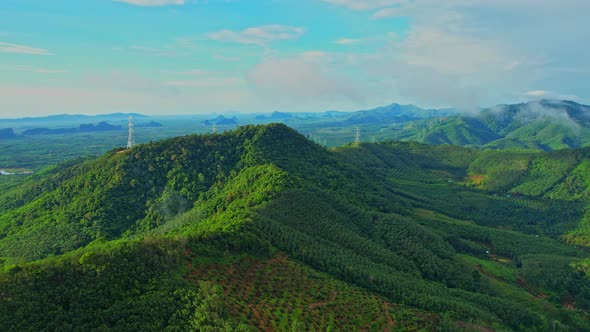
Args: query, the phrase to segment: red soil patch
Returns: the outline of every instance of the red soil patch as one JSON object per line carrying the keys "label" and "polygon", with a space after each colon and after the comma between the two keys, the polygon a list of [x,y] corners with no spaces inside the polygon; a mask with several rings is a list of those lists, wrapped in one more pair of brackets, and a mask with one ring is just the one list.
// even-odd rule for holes
{"label": "red soil patch", "polygon": [[387,302],[385,302],[384,305],[385,314],[387,319],[387,325],[385,329],[384,328],[384,332],[390,332],[392,327],[395,325],[395,322],[392,317],[390,311],[390,304]]}

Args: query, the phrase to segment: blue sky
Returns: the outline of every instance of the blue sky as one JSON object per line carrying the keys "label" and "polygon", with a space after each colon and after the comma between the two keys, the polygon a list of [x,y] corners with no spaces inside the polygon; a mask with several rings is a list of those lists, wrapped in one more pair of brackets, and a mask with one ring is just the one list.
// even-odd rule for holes
{"label": "blue sky", "polygon": [[589,30],[585,22],[590,3],[579,0],[545,1],[539,0],[125,0],[1,0],[0,5],[0,117],[9,117],[69,113],[140,112],[150,114],[206,113],[230,111],[244,112],[350,110],[368,108],[396,102],[432,107],[450,106],[468,108],[540,98],[560,98],[586,102],[590,100],[586,79],[590,71]]}

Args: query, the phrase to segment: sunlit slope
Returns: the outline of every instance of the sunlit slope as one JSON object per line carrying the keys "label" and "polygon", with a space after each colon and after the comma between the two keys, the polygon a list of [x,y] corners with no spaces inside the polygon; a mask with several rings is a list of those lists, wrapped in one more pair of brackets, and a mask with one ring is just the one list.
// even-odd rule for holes
{"label": "sunlit slope", "polygon": [[[579,227],[585,213],[585,186],[580,185],[577,194],[569,193],[564,180],[581,174],[587,162],[586,150],[562,151],[549,154],[522,150],[499,152],[480,151],[457,147],[395,142],[342,147],[329,152],[284,125],[244,127],[222,135],[188,136],[135,147],[129,151],[113,151],[103,157],[57,167],[1,197],[0,201],[0,249],[5,271],[0,277],[3,323],[7,330],[38,329],[44,319],[91,328],[138,328],[144,330],[207,328],[214,330],[395,330],[448,328],[453,329],[546,330],[555,325],[583,330],[589,325],[586,309],[590,306],[590,282],[583,269],[588,253],[561,240]],[[156,313],[148,309],[155,304],[167,308]],[[57,294],[62,294],[54,306],[46,304]],[[122,313],[113,317],[112,306]]]}

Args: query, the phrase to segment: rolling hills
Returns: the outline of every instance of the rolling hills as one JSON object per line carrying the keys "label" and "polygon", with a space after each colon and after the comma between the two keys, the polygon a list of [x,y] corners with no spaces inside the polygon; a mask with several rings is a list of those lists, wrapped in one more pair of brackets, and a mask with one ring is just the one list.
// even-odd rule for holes
{"label": "rolling hills", "polygon": [[73,161],[43,171],[0,197],[0,329],[10,331],[70,328],[103,330],[186,331],[314,330],[341,331],[448,330],[588,330],[590,304],[588,202],[587,172],[590,149],[562,150],[549,153],[529,150],[485,151],[445,145],[434,146],[410,142],[363,143],[326,150],[284,125],[273,124],[265,126],[246,126],[221,134],[184,136],[137,146],[130,150],[113,150],[98,158]]}
{"label": "rolling hills", "polygon": [[442,118],[424,120],[416,122],[391,138],[396,139],[413,140],[431,144],[448,144],[498,149],[505,148],[525,148],[545,150],[545,151],[588,146],[590,142],[590,107],[570,101],[547,100],[510,105],[500,105],[473,113]]}
{"label": "rolling hills", "polygon": [[239,123],[267,123],[271,121],[281,121],[303,133],[311,135],[320,145],[338,146],[354,140],[355,127],[361,128],[363,141],[386,141],[390,140],[413,141],[429,144],[448,144],[487,149],[524,148],[548,151],[566,148],[578,148],[590,145],[590,107],[568,100],[539,100],[524,103],[503,105],[466,111],[455,109],[426,109],[413,105],[393,104],[372,109],[353,112],[285,113],[282,118],[258,117],[265,120],[242,121]]}

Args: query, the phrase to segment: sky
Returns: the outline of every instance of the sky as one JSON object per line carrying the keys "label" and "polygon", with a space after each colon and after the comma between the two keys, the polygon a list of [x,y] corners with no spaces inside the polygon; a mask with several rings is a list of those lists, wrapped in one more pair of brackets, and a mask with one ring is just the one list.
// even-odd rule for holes
{"label": "sky", "polygon": [[230,112],[312,111],[365,109],[393,103],[414,104],[424,107],[456,107],[464,109],[545,98],[558,98],[590,103],[590,91],[587,79],[590,73],[590,28],[587,23],[590,1],[582,0],[207,0],[0,0],[0,118],[62,114],[96,114],[118,112],[136,112],[155,115]]}

